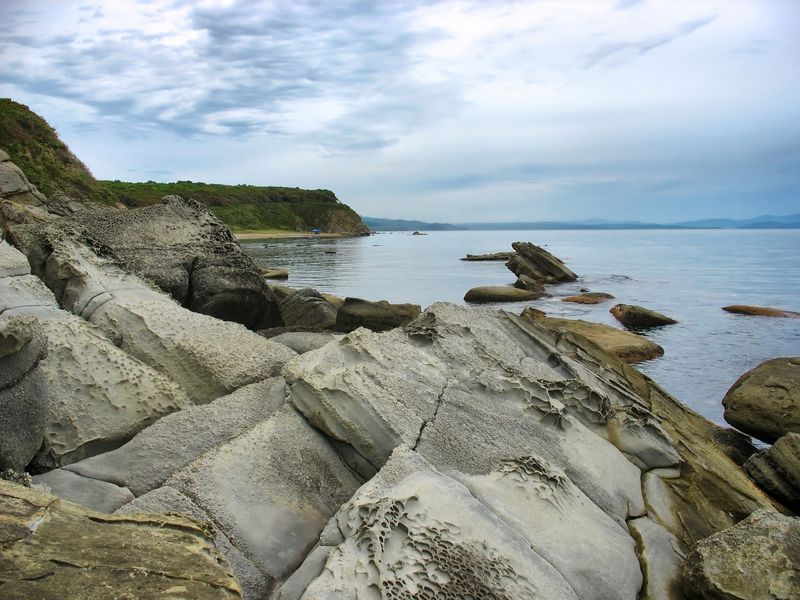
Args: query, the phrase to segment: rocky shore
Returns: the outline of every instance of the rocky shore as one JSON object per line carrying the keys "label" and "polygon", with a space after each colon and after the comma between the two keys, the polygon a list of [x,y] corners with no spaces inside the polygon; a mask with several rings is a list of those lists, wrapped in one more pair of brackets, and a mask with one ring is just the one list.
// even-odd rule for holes
{"label": "rocky shore", "polygon": [[[789,418],[766,434],[775,447],[758,453],[747,436],[704,420],[628,364],[624,351],[606,352],[598,334],[536,316],[438,302],[426,308],[327,295],[269,285],[220,221],[198,203],[172,196],[156,206],[126,211],[96,208],[71,215],[6,219],[0,250],[0,470],[20,483],[0,480],[0,595],[4,598],[228,598],[302,600],[374,598],[643,599],[798,598],[800,520],[796,517],[798,428]],[[788,395],[797,401],[798,359],[786,359],[765,375],[750,374],[731,391],[731,407],[769,388],[784,411]],[[551,283],[576,277],[549,258],[532,260],[529,245],[520,245],[509,261],[519,279]],[[773,470],[781,481],[763,484]]]}

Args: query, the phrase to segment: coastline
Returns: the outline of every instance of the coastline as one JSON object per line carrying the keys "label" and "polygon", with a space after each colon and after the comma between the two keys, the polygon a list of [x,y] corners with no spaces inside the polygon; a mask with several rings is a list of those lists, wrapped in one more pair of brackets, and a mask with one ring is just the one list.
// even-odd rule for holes
{"label": "coastline", "polygon": [[279,230],[264,230],[260,231],[232,232],[234,237],[238,240],[278,239],[299,238],[335,238],[352,237],[357,234],[329,233],[318,233],[316,234],[308,232]]}

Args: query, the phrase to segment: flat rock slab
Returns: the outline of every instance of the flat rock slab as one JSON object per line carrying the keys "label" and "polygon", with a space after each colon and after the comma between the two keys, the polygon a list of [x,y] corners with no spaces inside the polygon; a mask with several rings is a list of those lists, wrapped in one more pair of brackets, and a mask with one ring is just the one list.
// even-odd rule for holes
{"label": "flat rock slab", "polygon": [[241,597],[238,584],[215,548],[206,529],[190,519],[170,515],[140,514],[113,516],[95,512],[45,493],[0,480],[0,537],[3,551],[0,563],[0,589],[4,600],[87,598],[106,600],[125,598],[191,598],[195,600],[233,600]]}
{"label": "flat rock slab", "polygon": [[657,327],[677,323],[677,321],[658,312],[637,305],[617,304],[608,311],[620,322],[627,327],[635,329]]}
{"label": "flat rock slab", "polygon": [[594,304],[598,304],[614,298],[614,296],[610,294],[599,292],[588,292],[562,298],[563,302],[594,305]]}
{"label": "flat rock slab", "polygon": [[800,312],[790,311],[776,308],[745,305],[730,305],[722,308],[724,311],[736,314],[754,316],[762,316],[784,318],[800,318]]}
{"label": "flat rock slab", "polygon": [[732,527],[700,541],[685,561],[683,569],[683,589],[688,598],[700,600],[729,600],[733,598],[760,600],[800,600],[800,519],[761,510]]}
{"label": "flat rock slab", "polygon": [[33,477],[33,484],[46,486],[50,492],[65,500],[76,503],[96,511],[109,514],[130,502],[135,498],[129,489],[106,482],[84,477],[64,469],[57,469]]}
{"label": "flat rock slab", "polygon": [[469,254],[459,260],[463,261],[506,261],[516,254],[515,252],[496,252],[498,253],[481,254],[477,255]]}
{"label": "flat rock slab", "polygon": [[725,420],[736,428],[765,442],[772,443],[787,433],[800,433],[800,357],[785,357],[766,361],[741,376],[728,391],[722,401]]}
{"label": "flat rock slab", "polygon": [[483,286],[470,289],[464,297],[465,302],[477,303],[514,302],[532,300],[542,297],[542,293],[537,292],[510,286]]}

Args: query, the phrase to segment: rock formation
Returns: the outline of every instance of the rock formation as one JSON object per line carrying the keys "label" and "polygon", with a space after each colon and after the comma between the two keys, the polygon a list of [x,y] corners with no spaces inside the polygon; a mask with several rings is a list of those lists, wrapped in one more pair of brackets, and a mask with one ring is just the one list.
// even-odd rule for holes
{"label": "rock formation", "polygon": [[743,466],[757,484],[772,496],[800,513],[800,433],[788,433],[776,441],[772,447],[751,456]]}
{"label": "rock formation", "polygon": [[774,442],[783,435],[791,432],[800,433],[800,357],[770,359],[742,375],[727,392],[722,402],[725,408],[724,417],[726,421],[742,431],[768,443]]}
{"label": "rock formation", "polygon": [[517,253],[513,252],[496,252],[498,253],[482,254],[478,255],[468,254],[459,260],[466,261],[478,262],[481,261],[507,261]]}
{"label": "rock formation", "polygon": [[663,326],[677,323],[677,321],[658,312],[635,305],[621,304],[617,304],[608,311],[621,323],[627,327],[635,329],[640,329]]}
{"label": "rock formation", "polygon": [[517,277],[525,276],[535,281],[546,283],[558,283],[574,281],[578,278],[563,262],[544,249],[529,242],[513,242],[512,247],[516,252],[509,259],[506,265]]}
{"label": "rock formation", "polygon": [[347,332],[363,327],[376,331],[385,331],[408,323],[420,314],[421,306],[414,304],[395,304],[384,301],[374,302],[361,299],[348,297],[338,309],[335,327],[337,331]]}
{"label": "rock formation", "polygon": [[607,300],[613,299],[615,297],[610,294],[599,292],[586,292],[583,293],[562,298],[562,302],[566,302],[582,304],[599,304]]}
{"label": "rock formation", "polygon": [[532,300],[542,297],[544,293],[532,291],[511,286],[482,286],[469,289],[464,297],[464,301],[472,303],[487,303],[510,302]]}
{"label": "rock formation", "polygon": [[761,316],[785,318],[800,318],[800,312],[790,311],[775,308],[745,305],[728,305],[721,309],[731,313],[752,316]]}

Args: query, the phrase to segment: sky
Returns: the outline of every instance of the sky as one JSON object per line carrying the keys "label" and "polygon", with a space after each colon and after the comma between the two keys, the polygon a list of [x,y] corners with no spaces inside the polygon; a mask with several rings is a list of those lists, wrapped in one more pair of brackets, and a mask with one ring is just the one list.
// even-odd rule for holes
{"label": "sky", "polygon": [[736,218],[800,212],[800,0],[535,0],[528,1],[316,0],[269,1],[251,0],[0,0],[0,95],[22,102],[44,117],[97,178],[130,181],[196,181],[329,189],[364,216],[457,222],[618,219],[665,222],[718,216]]}

